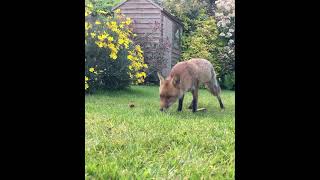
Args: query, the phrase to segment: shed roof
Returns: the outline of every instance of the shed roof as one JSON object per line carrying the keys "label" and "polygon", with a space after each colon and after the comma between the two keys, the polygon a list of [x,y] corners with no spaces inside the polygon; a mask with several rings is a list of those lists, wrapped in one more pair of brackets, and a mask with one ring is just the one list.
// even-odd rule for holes
{"label": "shed roof", "polygon": [[[183,25],[180,19],[176,17],[171,14],[166,10],[162,7],[157,4],[151,0],[145,0],[149,2],[158,8],[165,14],[174,21],[181,25],[183,28]],[[123,1],[117,5],[112,8],[112,12],[113,11],[118,8],[122,5],[128,1],[129,0],[125,0]]]}

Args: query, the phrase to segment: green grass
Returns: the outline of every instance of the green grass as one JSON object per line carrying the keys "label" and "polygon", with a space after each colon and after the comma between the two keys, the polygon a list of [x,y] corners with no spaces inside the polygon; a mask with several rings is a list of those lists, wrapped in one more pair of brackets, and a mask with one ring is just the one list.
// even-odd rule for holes
{"label": "green grass", "polygon": [[[198,108],[206,107],[208,112],[201,112],[193,113],[187,108],[192,99],[191,93],[187,93],[184,100],[184,104],[182,112],[177,112],[177,102],[166,112],[159,112],[159,100],[158,87],[140,86],[134,86],[127,90],[106,92],[102,92],[92,95],[87,95],[85,99],[85,165],[86,179],[182,179],[186,178],[191,179],[234,179],[235,155],[234,151],[235,133],[235,128],[234,124],[235,118],[235,96],[233,91],[222,91],[222,99],[226,108],[225,112],[220,111],[219,104],[215,97],[205,90],[200,90]],[[133,103],[136,107],[130,108],[128,103]]]}

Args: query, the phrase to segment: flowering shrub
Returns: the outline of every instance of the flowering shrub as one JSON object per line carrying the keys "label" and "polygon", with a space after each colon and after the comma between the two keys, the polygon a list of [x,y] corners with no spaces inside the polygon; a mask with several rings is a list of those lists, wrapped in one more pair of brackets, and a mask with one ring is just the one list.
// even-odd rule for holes
{"label": "flowering shrub", "polygon": [[235,43],[234,39],[235,25],[235,1],[233,0],[217,0],[216,3],[216,10],[217,10],[215,15],[217,20],[217,24],[219,31],[219,38],[222,44],[220,48],[218,48],[218,59],[220,63],[222,68],[222,72],[225,74],[229,74],[234,71],[235,53]]}
{"label": "flowering shrub", "polygon": [[93,8],[95,7],[90,3],[86,3],[85,15],[86,17],[85,27],[86,63],[85,89],[88,91],[92,86],[94,90],[99,87],[106,88],[122,88],[128,86],[132,82],[136,84],[142,83],[146,77],[145,69],[149,67],[144,62],[143,52],[140,46],[135,44],[131,39],[135,36],[131,30],[131,19],[126,17],[120,13],[120,10],[115,12],[114,16],[108,15],[111,14],[101,10]]}

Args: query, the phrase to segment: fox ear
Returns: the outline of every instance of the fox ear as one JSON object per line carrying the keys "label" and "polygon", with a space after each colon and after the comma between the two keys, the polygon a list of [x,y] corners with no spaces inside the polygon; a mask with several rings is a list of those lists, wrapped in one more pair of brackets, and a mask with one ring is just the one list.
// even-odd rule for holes
{"label": "fox ear", "polygon": [[158,78],[159,76],[160,84],[163,82],[164,82],[164,77],[158,72],[157,71]]}
{"label": "fox ear", "polygon": [[172,81],[172,84],[176,87],[178,87],[180,84],[180,76],[179,75],[175,75]]}

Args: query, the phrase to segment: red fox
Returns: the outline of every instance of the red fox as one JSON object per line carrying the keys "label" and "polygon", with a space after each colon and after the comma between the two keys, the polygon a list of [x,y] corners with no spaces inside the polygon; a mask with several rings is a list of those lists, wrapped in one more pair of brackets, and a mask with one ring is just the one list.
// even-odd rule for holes
{"label": "red fox", "polygon": [[194,58],[187,61],[180,62],[175,65],[166,79],[158,72],[158,76],[160,81],[159,94],[160,92],[160,111],[167,109],[175,102],[179,99],[178,111],[181,111],[185,92],[190,91],[192,92],[193,98],[191,105],[189,107],[193,112],[197,112],[198,94],[199,83],[204,83],[209,91],[215,96],[217,97],[221,109],[225,109],[220,96],[221,90],[216,78],[216,74],[214,70],[213,66],[208,60],[202,59]]}

